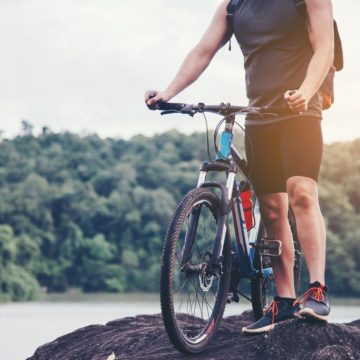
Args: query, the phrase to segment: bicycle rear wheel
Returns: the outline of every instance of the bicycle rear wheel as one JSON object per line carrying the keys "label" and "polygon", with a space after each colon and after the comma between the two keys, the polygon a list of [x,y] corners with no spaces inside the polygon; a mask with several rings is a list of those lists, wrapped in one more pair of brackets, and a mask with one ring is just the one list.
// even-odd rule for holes
{"label": "bicycle rear wheel", "polygon": [[[269,306],[273,298],[276,294],[275,284],[273,275],[267,276],[263,276],[261,275],[264,269],[271,268],[271,260],[269,256],[263,256],[256,249],[254,259],[254,266],[256,270],[259,270],[259,274],[251,279],[251,294],[252,306],[255,320],[260,319],[264,314],[265,309]],[[295,217],[291,208],[289,207],[288,219],[293,238],[294,248],[294,283],[295,291],[297,291],[300,285],[301,267],[301,252],[296,229]],[[265,229],[262,223],[261,223],[259,228],[258,239],[265,237]]]}
{"label": "bicycle rear wheel", "polygon": [[[220,212],[220,201],[214,193],[207,189],[198,188],[189,192],[178,205],[171,220],[165,239],[162,258],[161,277],[161,308],[166,331],[173,345],[180,351],[186,354],[192,354],[202,352],[214,335],[220,323],[226,303],[230,279],[231,264],[230,241],[228,231],[226,233],[222,256],[220,260],[220,267],[216,273],[208,273],[208,265],[214,244],[217,222]],[[194,229],[194,219],[198,215],[197,225]],[[187,240],[191,238],[188,233],[193,233],[192,241]]]}

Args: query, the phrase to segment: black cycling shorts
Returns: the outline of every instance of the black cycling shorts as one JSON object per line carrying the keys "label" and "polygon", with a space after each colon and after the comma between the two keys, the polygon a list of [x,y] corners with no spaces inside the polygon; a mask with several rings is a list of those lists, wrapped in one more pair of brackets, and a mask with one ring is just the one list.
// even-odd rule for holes
{"label": "black cycling shorts", "polygon": [[250,171],[249,178],[253,185],[257,195],[282,192],[286,192],[286,183],[287,179],[293,176],[302,176],[311,178],[318,181],[320,167],[323,149],[323,140],[321,126],[321,119],[312,117],[298,116],[300,117],[273,123],[261,125],[249,125],[245,127],[245,148]]}

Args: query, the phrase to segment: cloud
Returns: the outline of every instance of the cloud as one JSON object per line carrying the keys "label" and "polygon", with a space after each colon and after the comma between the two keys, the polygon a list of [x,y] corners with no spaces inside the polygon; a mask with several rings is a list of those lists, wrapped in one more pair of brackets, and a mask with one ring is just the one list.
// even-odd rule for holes
{"label": "cloud", "polygon": [[[73,131],[87,130],[105,136],[119,136],[128,137],[140,132],[148,135],[174,127],[186,132],[205,129],[201,118],[193,119],[177,116],[170,118],[160,118],[158,113],[150,112],[145,108],[142,98],[144,91],[149,88],[163,88],[171,80],[186,54],[198,40],[206,28],[219,1],[194,0],[190,2],[171,0],[134,1],[130,0],[32,0],[22,1],[0,1],[0,47],[2,55],[0,61],[0,106],[1,126],[7,136],[17,133],[21,118],[29,119],[37,128],[46,125],[55,130],[67,129]],[[360,55],[360,46],[356,39],[357,15],[360,10],[359,2],[355,0],[341,1],[335,0],[335,11],[343,37],[347,57],[345,70],[338,74],[336,81],[337,100],[335,106],[325,114],[324,129],[326,141],[360,136],[360,124],[354,117],[359,92],[357,88],[359,74],[356,62]],[[240,104],[245,104],[243,61],[239,49],[234,45],[232,53],[223,48],[200,79],[175,99],[180,101],[216,103],[223,101]]]}

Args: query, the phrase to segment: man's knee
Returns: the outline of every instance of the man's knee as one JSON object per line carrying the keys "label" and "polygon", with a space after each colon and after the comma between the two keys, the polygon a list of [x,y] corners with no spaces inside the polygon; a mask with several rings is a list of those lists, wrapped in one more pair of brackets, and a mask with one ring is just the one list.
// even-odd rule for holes
{"label": "man's knee", "polygon": [[282,202],[272,199],[273,200],[261,201],[260,204],[260,210],[263,223],[264,223],[265,227],[270,226],[274,224],[276,224],[283,220],[287,218],[287,208]]}
{"label": "man's knee", "polygon": [[311,208],[317,205],[318,201],[318,196],[317,185],[315,181],[311,179],[304,179],[306,180],[288,181],[288,191],[289,201],[291,206],[294,210],[299,209],[306,210]]}

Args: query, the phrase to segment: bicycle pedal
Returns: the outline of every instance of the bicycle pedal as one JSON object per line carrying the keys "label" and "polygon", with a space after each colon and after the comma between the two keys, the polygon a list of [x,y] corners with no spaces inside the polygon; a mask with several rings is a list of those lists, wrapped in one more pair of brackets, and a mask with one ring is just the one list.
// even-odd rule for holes
{"label": "bicycle pedal", "polygon": [[227,296],[227,304],[229,304],[233,302],[234,302],[238,303],[240,299],[238,294],[237,291],[233,291],[235,292],[229,292]]}
{"label": "bicycle pedal", "polygon": [[267,256],[279,256],[281,255],[282,247],[282,242],[278,240],[263,238],[256,245],[259,251],[260,255]]}

